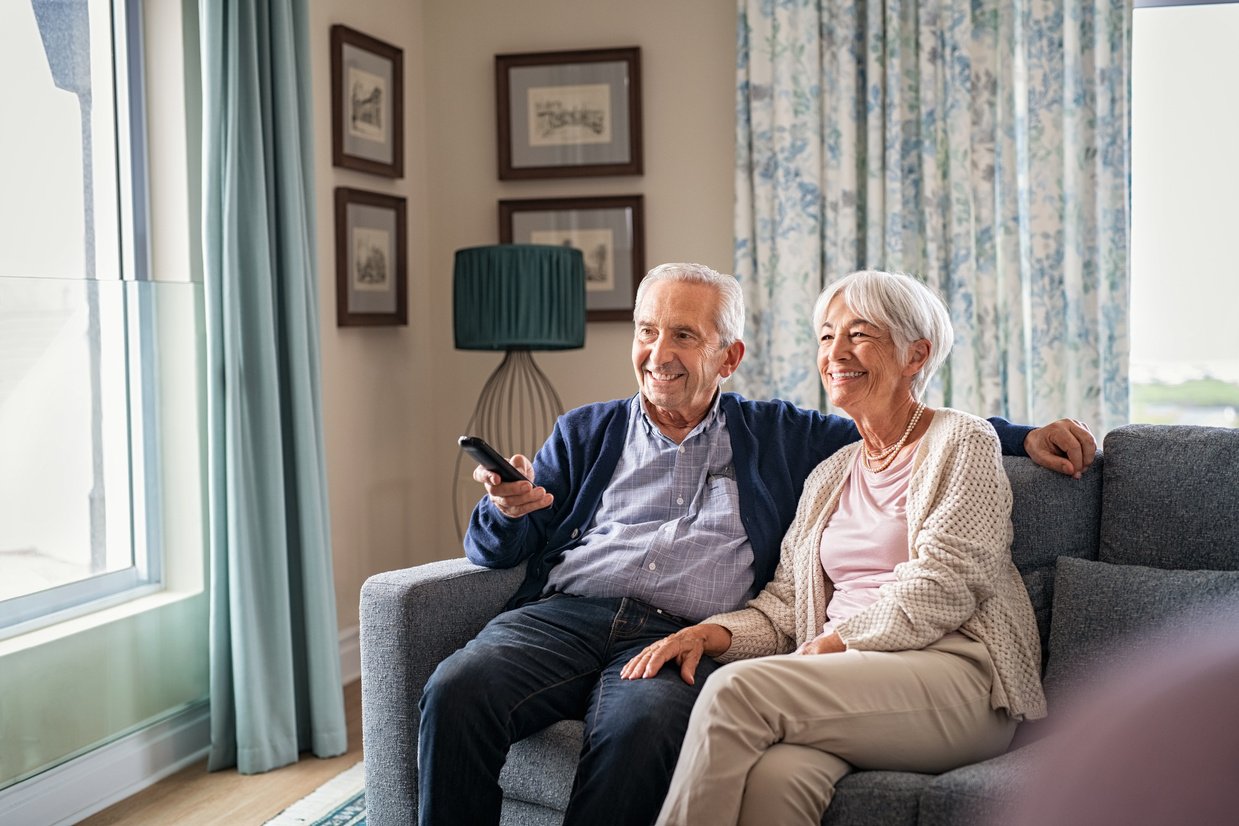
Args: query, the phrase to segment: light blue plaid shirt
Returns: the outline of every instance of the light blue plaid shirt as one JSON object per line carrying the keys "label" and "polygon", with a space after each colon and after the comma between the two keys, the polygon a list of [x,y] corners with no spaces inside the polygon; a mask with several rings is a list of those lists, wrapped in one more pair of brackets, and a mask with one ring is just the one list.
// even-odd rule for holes
{"label": "light blue plaid shirt", "polygon": [[740,607],[754,592],[753,552],[740,518],[739,498],[728,430],[717,396],[710,411],[679,445],[661,433],[649,418],[638,393],[630,405],[627,444],[591,524],[579,541],[550,572],[547,589],[581,596],[632,597],[692,621]]}

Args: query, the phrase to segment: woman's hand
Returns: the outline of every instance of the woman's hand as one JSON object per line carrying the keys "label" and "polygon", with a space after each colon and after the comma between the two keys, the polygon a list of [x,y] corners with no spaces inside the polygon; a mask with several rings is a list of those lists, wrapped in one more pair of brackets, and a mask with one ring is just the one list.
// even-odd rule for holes
{"label": "woman's hand", "polygon": [[822,634],[802,644],[795,653],[801,655],[825,654],[842,652],[846,650],[846,645],[835,631],[828,634]]}
{"label": "woman's hand", "polygon": [[689,685],[695,685],[695,670],[703,655],[715,656],[726,651],[731,642],[731,632],[722,626],[711,624],[697,624],[683,629],[647,647],[624,666],[621,672],[622,679],[641,679],[655,677],[665,663],[674,660],[680,665],[680,677]]}

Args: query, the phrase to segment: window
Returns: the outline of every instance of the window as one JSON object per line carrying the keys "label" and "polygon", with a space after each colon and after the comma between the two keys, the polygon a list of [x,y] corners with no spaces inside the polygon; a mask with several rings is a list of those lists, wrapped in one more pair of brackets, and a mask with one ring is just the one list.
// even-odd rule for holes
{"label": "window", "polygon": [[121,0],[16,0],[0,3],[0,106],[7,114],[0,163],[0,388],[0,636],[86,606],[121,599],[158,586],[160,571],[152,533],[159,527],[146,508],[152,466],[150,304],[142,290],[146,280],[144,156],[141,125],[141,67],[137,12]]}
{"label": "window", "polygon": [[1137,1],[1133,16],[1131,316],[1132,421],[1239,427],[1239,327],[1234,312],[1239,305],[1239,257],[1233,248],[1239,229],[1239,97],[1235,87],[1239,74],[1239,3],[1173,4]]}

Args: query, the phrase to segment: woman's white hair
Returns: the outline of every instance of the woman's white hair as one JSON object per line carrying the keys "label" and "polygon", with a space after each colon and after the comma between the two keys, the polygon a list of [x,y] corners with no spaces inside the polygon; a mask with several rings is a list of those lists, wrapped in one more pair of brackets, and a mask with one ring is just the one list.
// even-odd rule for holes
{"label": "woman's white hair", "polygon": [[634,322],[640,311],[647,287],[660,281],[673,281],[705,284],[718,291],[720,299],[714,321],[721,340],[721,346],[725,348],[743,337],[745,315],[743,294],[738,282],[734,276],[720,273],[704,265],[692,263],[666,263],[651,269],[642,280],[636,293],[634,305]]}
{"label": "woman's white hair", "polygon": [[925,338],[930,344],[930,357],[913,379],[911,390],[914,397],[919,399],[933,376],[945,361],[953,344],[954,336],[947,308],[939,295],[923,283],[908,275],[875,270],[865,270],[852,273],[828,285],[818,297],[812,314],[814,333],[818,333],[830,301],[839,293],[849,308],[859,316],[887,330],[891,336],[902,364],[907,364],[910,344]]}

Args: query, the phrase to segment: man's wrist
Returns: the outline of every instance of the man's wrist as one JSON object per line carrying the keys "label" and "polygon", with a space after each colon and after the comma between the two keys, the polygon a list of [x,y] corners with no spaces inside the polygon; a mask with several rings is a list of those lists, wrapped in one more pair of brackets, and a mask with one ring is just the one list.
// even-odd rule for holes
{"label": "man's wrist", "polygon": [[987,420],[998,435],[1002,449],[1003,455],[1016,456],[1028,456],[1024,442],[1035,428],[1030,426],[1014,424],[1001,417],[995,416]]}

